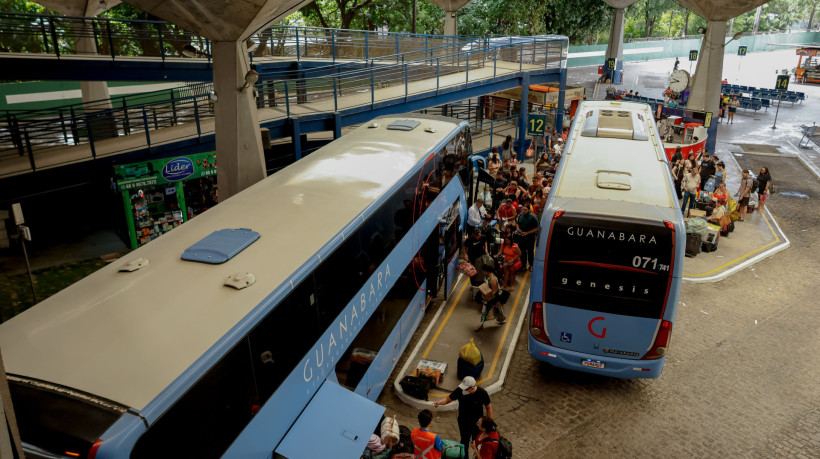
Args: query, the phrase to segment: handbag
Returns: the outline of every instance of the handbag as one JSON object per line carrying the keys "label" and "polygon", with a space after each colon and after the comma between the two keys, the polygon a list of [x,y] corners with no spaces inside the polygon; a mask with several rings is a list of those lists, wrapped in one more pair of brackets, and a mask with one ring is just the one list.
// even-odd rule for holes
{"label": "handbag", "polygon": [[768,193],[770,195],[774,194],[777,192],[774,184],[773,181],[771,181],[769,182]]}
{"label": "handbag", "polygon": [[523,268],[523,264],[521,260],[519,258],[513,265],[513,270],[516,271],[517,271]]}

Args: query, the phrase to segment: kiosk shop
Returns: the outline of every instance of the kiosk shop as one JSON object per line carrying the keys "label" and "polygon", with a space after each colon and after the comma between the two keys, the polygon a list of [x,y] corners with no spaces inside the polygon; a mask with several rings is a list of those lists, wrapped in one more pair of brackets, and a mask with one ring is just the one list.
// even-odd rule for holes
{"label": "kiosk shop", "polygon": [[216,171],[216,155],[212,152],[119,165],[114,166],[117,187],[122,195],[130,244],[131,248],[136,248],[158,237],[218,203],[218,193]]}

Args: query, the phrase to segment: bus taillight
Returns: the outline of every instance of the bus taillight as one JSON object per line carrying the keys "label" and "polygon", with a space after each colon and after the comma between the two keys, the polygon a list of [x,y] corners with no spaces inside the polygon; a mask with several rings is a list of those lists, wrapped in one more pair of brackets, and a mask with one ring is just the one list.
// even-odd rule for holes
{"label": "bus taillight", "polygon": [[650,351],[642,357],[642,360],[649,360],[662,358],[666,353],[671,335],[672,323],[666,320],[662,321],[656,338]]}
{"label": "bus taillight", "polygon": [[555,212],[553,216],[553,219],[556,219],[562,216],[565,212],[564,210],[560,210],[560,211]]}
{"label": "bus taillight", "polygon": [[669,221],[664,221],[665,226],[669,229],[673,231],[675,231],[675,226],[673,222]]}
{"label": "bus taillight", "polygon": [[546,333],[543,315],[543,304],[540,302],[536,302],[532,304],[530,322],[530,334],[538,341],[548,345],[552,345]]}
{"label": "bus taillight", "polygon": [[97,439],[94,443],[89,451],[88,455],[88,459],[95,459],[98,450],[104,441],[100,439]]}

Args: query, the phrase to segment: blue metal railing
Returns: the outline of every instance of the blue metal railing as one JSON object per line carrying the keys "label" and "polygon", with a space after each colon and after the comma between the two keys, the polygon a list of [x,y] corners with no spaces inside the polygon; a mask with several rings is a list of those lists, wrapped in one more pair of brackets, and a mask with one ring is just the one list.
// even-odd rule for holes
{"label": "blue metal railing", "polygon": [[[472,36],[444,37],[428,35],[338,30],[301,27],[273,27],[258,33],[260,40],[264,39],[269,52],[279,55],[292,55],[298,59],[329,58],[334,65],[311,71],[266,73],[256,86],[258,107],[273,108],[262,121],[269,122],[299,114],[301,104],[333,100],[333,106],[322,109],[332,111],[385,103],[402,103],[415,94],[434,92],[437,96],[442,89],[472,86],[494,81],[500,76],[523,72],[525,64],[551,69],[565,68],[568,43],[567,37],[553,36],[527,37],[480,37]],[[169,92],[170,98],[161,102],[116,98],[106,101],[113,107],[98,110],[94,103],[76,104],[43,111],[20,113],[6,112],[0,123],[0,159],[28,156],[29,168],[37,170],[36,156],[47,154],[51,147],[89,144],[91,158],[97,157],[99,142],[107,138],[138,134],[146,135],[144,145],[150,149],[155,144],[149,131],[186,123],[195,123],[197,141],[203,136],[202,121],[213,116],[213,103],[208,96],[212,85],[191,85],[190,94]],[[95,19],[0,13],[0,39],[15,36],[28,37],[32,52],[52,52],[59,56],[73,52],[68,37],[53,39],[58,31],[75,30],[65,24],[81,23],[86,29]],[[116,44],[121,36],[133,36],[132,28],[170,30],[170,24],[156,21],[116,21],[101,19],[97,28],[106,34],[93,33],[96,41]],[[160,49],[177,50],[180,46],[169,39],[162,39]],[[414,82],[432,79],[435,75],[435,83],[410,90]],[[181,55],[202,55],[198,48],[189,45]],[[11,17],[19,23],[23,17],[27,23],[18,27],[4,27]],[[185,45],[201,40],[189,34]],[[454,79],[447,76],[462,72],[465,79]],[[180,133],[180,138],[191,138],[193,133]],[[492,72],[480,70],[488,67],[491,60]]]}

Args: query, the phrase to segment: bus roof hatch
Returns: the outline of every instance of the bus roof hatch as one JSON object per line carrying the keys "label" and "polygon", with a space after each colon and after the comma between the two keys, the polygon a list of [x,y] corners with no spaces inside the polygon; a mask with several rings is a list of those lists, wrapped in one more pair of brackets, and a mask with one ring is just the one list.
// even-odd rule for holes
{"label": "bus roof hatch", "polygon": [[643,124],[643,117],[633,111],[627,110],[594,109],[587,112],[582,135],[587,137],[608,138],[615,138],[631,140],[648,140],[648,135]]}

